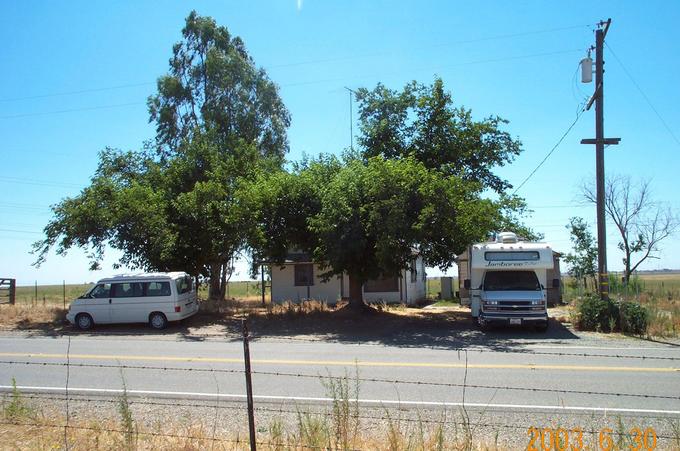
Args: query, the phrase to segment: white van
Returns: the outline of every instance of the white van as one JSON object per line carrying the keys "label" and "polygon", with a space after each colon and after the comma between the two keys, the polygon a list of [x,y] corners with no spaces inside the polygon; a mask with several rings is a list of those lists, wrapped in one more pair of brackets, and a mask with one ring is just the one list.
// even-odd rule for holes
{"label": "white van", "polygon": [[190,276],[183,272],[171,272],[169,273],[150,273],[128,274],[102,279],[86,293],[71,303],[66,317],[69,322],[84,330],[89,329],[95,324],[130,323],[147,323],[155,329],[164,329],[170,321],[177,321],[194,315],[198,310],[197,295]]}

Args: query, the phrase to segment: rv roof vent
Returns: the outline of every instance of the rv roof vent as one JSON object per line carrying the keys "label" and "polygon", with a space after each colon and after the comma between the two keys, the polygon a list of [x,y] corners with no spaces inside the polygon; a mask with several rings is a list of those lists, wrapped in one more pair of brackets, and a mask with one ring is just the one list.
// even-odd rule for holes
{"label": "rv roof vent", "polygon": [[517,237],[515,233],[511,232],[502,232],[497,235],[497,242],[502,243],[517,243]]}

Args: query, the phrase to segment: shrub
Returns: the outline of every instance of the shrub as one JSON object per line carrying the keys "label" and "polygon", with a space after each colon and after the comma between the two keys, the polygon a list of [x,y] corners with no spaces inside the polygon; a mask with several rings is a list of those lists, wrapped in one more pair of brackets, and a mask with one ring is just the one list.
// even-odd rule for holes
{"label": "shrub", "polygon": [[591,294],[581,299],[577,305],[577,325],[580,330],[589,330],[605,332],[609,332],[620,331],[624,333],[628,333],[640,335],[646,333],[650,317],[649,310],[638,303],[624,301],[620,302],[616,302],[612,300],[601,300],[597,295]]}
{"label": "shrub", "polygon": [[637,303],[633,302],[622,302],[619,307],[620,313],[621,331],[625,333],[630,333],[639,335],[643,335],[647,330],[649,315],[648,309]]}
{"label": "shrub", "polygon": [[12,390],[9,403],[3,405],[3,412],[5,419],[12,423],[15,422],[20,422],[25,419],[35,417],[36,413],[32,407],[27,404],[21,392],[17,387],[15,378],[12,378]]}
{"label": "shrub", "polygon": [[617,304],[611,300],[602,300],[596,295],[587,295],[577,304],[578,316],[578,325],[580,330],[590,330],[608,332],[614,331],[618,327],[619,310]]}

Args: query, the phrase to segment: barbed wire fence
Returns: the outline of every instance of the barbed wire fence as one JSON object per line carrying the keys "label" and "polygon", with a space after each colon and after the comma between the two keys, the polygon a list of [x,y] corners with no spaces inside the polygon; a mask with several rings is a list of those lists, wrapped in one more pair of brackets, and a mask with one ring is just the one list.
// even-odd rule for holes
{"label": "barbed wire fence", "polygon": [[[108,390],[109,394],[123,396],[130,405],[171,408],[207,408],[215,410],[212,433],[207,437],[203,435],[181,434],[165,431],[135,430],[136,434],[143,436],[211,442],[211,449],[216,442],[241,446],[248,446],[254,451],[259,446],[279,449],[282,445],[280,441],[257,439],[256,413],[301,416],[300,405],[271,407],[269,402],[255,404],[250,377],[257,376],[287,380],[328,378],[339,379],[348,377],[297,372],[252,370],[247,344],[254,337],[249,334],[244,320],[243,334],[244,352],[244,369],[187,366],[143,365],[73,362],[71,356],[70,336],[65,362],[12,359],[0,360],[0,364],[10,366],[49,367],[64,367],[66,371],[66,386],[62,393],[34,392],[20,394],[21,398],[38,402],[53,401],[65,404],[65,422],[51,422],[43,418],[29,421],[25,418],[5,419],[0,424],[7,426],[28,426],[36,428],[64,429],[64,449],[70,449],[68,430],[91,430],[104,431],[116,434],[129,434],[130,430],[126,428],[83,425],[72,421],[72,403],[84,403],[96,406],[121,403],[119,398],[91,393],[79,393],[79,389],[70,387],[71,370],[77,368],[91,368],[190,374],[209,374],[215,382],[216,393],[199,402],[194,399],[147,399],[140,396],[128,398],[128,394],[134,394],[135,390],[128,390],[124,383],[122,390]],[[496,392],[541,393],[563,395],[611,397],[615,399],[680,401],[680,393],[662,394],[571,389],[556,387],[552,388],[495,384],[476,384],[468,381],[468,365],[467,350],[461,349],[465,355],[465,376],[462,382],[425,381],[393,378],[362,377],[357,374],[353,380],[358,384],[386,384],[394,386],[412,386],[460,389],[463,395],[461,406],[463,413],[460,420],[427,419],[420,416],[401,416],[397,419],[406,423],[460,426],[468,431],[484,428],[500,429],[512,431],[527,431],[527,426],[494,421],[485,421],[480,413],[478,420],[471,419],[466,409],[465,391],[472,389]],[[245,412],[249,429],[249,439],[218,437],[216,433],[219,412]],[[225,397],[220,392],[218,377],[227,374],[243,376],[249,388],[240,400],[222,401]],[[534,355],[563,356],[593,358],[680,361],[680,357],[550,352],[530,352]],[[356,413],[356,420],[374,422],[391,422],[395,420],[384,405],[378,405],[366,410],[383,410],[383,414]],[[671,441],[680,445],[677,431],[675,434],[657,434],[658,439]],[[312,446],[302,443],[295,443],[297,449],[325,449],[327,446]],[[669,420],[669,416],[646,414],[644,418],[664,421]],[[583,434],[599,434],[602,430],[582,429]],[[409,411],[407,403],[397,405],[400,412]],[[585,412],[568,412],[574,416],[588,416],[593,414]],[[611,435],[622,437],[628,433],[624,431],[611,431]],[[313,413],[328,416],[332,414],[322,408]],[[670,418],[678,422],[680,429],[680,418]],[[495,410],[490,407],[482,412]],[[479,352],[499,352],[491,350]],[[330,398],[326,401],[337,401]]]}

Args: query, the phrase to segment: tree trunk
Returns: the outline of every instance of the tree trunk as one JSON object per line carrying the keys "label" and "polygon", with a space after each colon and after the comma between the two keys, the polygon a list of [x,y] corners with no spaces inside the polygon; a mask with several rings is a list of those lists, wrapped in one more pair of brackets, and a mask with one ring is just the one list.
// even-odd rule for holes
{"label": "tree trunk", "polygon": [[229,270],[228,265],[227,265],[222,264],[220,270],[221,275],[220,280],[220,300],[224,300],[225,299],[227,283],[228,281],[227,277],[227,273]]}
{"label": "tree trunk", "polygon": [[623,282],[625,286],[627,286],[629,282],[631,274],[630,258],[630,254],[627,254],[625,263],[624,282]]}
{"label": "tree trunk", "polygon": [[210,271],[209,292],[208,297],[212,300],[223,300],[223,294],[221,288],[221,273],[222,265],[218,263],[212,263],[210,266]]}
{"label": "tree trunk", "polygon": [[350,274],[348,275],[349,281],[349,305],[353,307],[357,307],[362,308],[366,306],[363,299],[363,289],[362,291],[363,282],[360,277]]}

